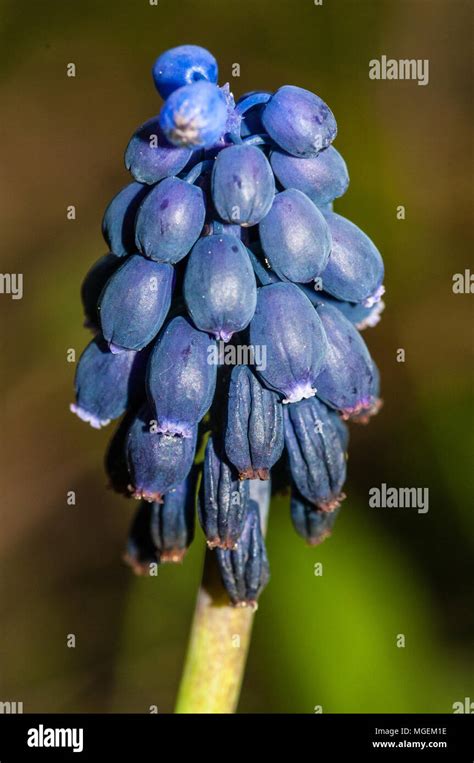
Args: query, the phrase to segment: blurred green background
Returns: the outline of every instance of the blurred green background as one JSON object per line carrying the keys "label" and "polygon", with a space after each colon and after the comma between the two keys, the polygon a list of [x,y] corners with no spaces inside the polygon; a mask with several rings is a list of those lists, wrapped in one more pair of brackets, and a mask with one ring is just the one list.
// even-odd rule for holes
{"label": "blurred green background", "polygon": [[[453,295],[452,274],[468,269],[473,240],[468,222],[472,201],[471,84],[472,4],[458,0],[326,0],[318,7],[310,0],[159,0],[157,7],[144,0],[40,0],[30,3],[0,2],[0,43],[2,272],[24,273],[24,297],[20,302],[0,295],[1,320],[2,508],[1,557],[0,700],[23,701],[25,711],[147,711],[151,704],[164,712],[173,709],[200,573],[204,543],[200,529],[183,566],[162,568],[157,579],[135,579],[120,560],[134,504],[106,490],[102,461],[110,430],[95,432],[68,413],[75,367],[65,361],[68,347],[80,352],[90,338],[83,326],[79,290],[84,272],[106,250],[99,229],[106,202],[128,181],[121,156],[133,130],[161,108],[149,74],[154,57],[170,46],[190,42],[208,46],[219,59],[221,83],[230,80],[233,93],[294,83],[317,92],[333,108],[340,129],[336,144],[348,163],[352,186],[335,208],[361,226],[376,242],[386,261],[387,308],[381,324],[364,335],[382,372],[384,408],[369,427],[352,427],[346,501],[332,538],[319,548],[309,550],[292,530],[286,498],[272,505],[268,541],[272,580],[261,599],[239,710],[243,712],[328,712],[451,712],[453,702],[474,696],[472,650],[474,623],[472,587],[474,528],[472,476],[472,294]],[[430,59],[430,83],[425,88],[413,82],[368,80],[368,60],[381,57]],[[430,512],[368,508],[368,489],[381,485],[430,487]],[[68,490],[77,492],[77,506],[66,505]],[[77,64],[77,78],[65,76],[69,62]],[[66,220],[66,206],[77,208],[77,220]],[[241,78],[231,78],[232,63],[241,64]],[[76,649],[66,648],[67,634],[76,634]],[[397,205],[406,207],[406,220],[396,220]],[[406,648],[396,648],[397,633],[406,635]],[[398,348],[405,348],[406,363],[395,361]],[[323,576],[314,576],[314,563],[323,562]]]}

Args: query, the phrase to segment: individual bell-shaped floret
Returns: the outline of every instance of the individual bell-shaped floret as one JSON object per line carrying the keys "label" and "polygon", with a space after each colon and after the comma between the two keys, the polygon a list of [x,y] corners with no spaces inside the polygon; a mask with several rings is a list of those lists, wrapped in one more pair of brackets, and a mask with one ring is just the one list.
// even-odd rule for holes
{"label": "individual bell-shaped floret", "polygon": [[147,386],[149,398],[156,412],[157,431],[166,434],[174,434],[186,437],[192,436],[195,426],[207,412],[212,402],[216,384],[217,363],[213,361],[217,343],[206,334],[196,329],[186,318],[179,316],[170,321],[152,350],[148,366],[147,379]]}
{"label": "individual bell-shaped floret", "polygon": [[308,299],[296,285],[288,283],[276,283],[259,289],[255,315],[250,324],[250,341],[252,346],[265,348],[266,356],[264,364],[256,368],[259,377],[270,387],[284,396],[283,402],[296,402],[304,398],[312,397],[315,393],[316,379],[323,366],[327,351],[327,342],[323,326],[316,311]]}
{"label": "individual bell-shaped floret", "polygon": [[261,385],[256,376],[247,366],[240,365],[233,369],[230,382],[225,437],[225,448],[227,456],[233,465],[238,469],[240,479],[268,479],[270,470],[280,457],[284,446],[282,406],[277,394]]}
{"label": "individual bell-shaped floret", "polygon": [[167,177],[177,175],[187,165],[193,154],[193,150],[189,148],[180,148],[173,145],[166,139],[159,124],[159,117],[155,116],[140,126],[130,139],[125,154],[125,165],[137,182],[148,184],[154,184]]}
{"label": "individual bell-shaped floret", "polygon": [[91,341],[80,357],[75,376],[76,403],[70,406],[71,411],[84,421],[98,429],[110,423],[110,421],[121,416],[137,397],[144,388],[145,369],[143,360],[136,351],[125,351],[117,355],[111,353],[105,341],[99,336]]}
{"label": "individual bell-shaped floret", "polygon": [[104,238],[112,253],[119,257],[136,253],[135,236],[135,218],[140,205],[149,191],[148,187],[136,182],[132,182],[121,190],[110,202],[105,211],[102,223],[102,230]]}
{"label": "individual bell-shaped floret", "polygon": [[167,50],[156,59],[152,69],[152,74],[155,85],[160,95],[165,99],[173,92],[182,86],[205,80],[215,84],[218,80],[218,63],[212,54],[204,48],[196,45],[182,45]]}
{"label": "individual bell-shaped floret", "polygon": [[317,394],[326,404],[340,411],[344,418],[350,418],[355,415],[372,410],[377,405],[378,383],[377,370],[364,341],[358,331],[346,317],[336,308],[326,304],[316,308],[324,327],[328,343],[328,352],[322,369],[316,380]]}
{"label": "individual bell-shaped floret", "polygon": [[194,537],[197,471],[192,469],[188,477],[175,488],[165,495],[162,503],[153,503],[151,510],[151,534],[160,563],[170,562],[174,563],[182,561]]}
{"label": "individual bell-shaped floret", "polygon": [[323,215],[312,201],[303,192],[293,189],[289,189],[277,194],[274,198],[272,208],[260,224],[259,229],[261,245],[266,257],[272,268],[282,280],[306,283],[315,279],[326,267],[331,250],[331,238],[328,226]]}
{"label": "individual bell-shaped floret", "polygon": [[324,290],[341,300],[363,303],[369,308],[379,300],[383,293],[384,264],[380,253],[368,236],[353,223],[340,215],[331,212],[325,214],[332,239],[332,251],[327,265],[321,276]]}
{"label": "individual bell-shaped floret", "polygon": [[337,126],[334,116],[329,108],[318,96],[302,88],[288,85],[280,88],[271,98],[265,106],[262,115],[262,122],[267,132],[280,147],[292,155],[305,157],[313,156],[330,145],[337,133]]}
{"label": "individual bell-shaped floret", "polygon": [[300,492],[305,498],[323,511],[331,511],[338,507],[345,494],[341,492],[346,476],[346,456],[338,427],[335,421],[337,414],[316,398],[284,407],[284,423],[285,441],[292,479]]}
{"label": "individual bell-shaped floret", "polygon": [[247,327],[255,312],[257,291],[254,272],[246,249],[240,240],[230,234],[222,234],[203,237],[195,245],[188,259],[184,281],[184,296],[186,304],[193,321],[198,328],[227,342],[234,333],[242,330]]}
{"label": "individual bell-shaped floret", "polygon": [[200,522],[210,548],[214,547],[233,549],[238,544],[247,512],[249,497],[249,482],[239,480],[238,474],[234,467],[228,462],[218,437],[210,436],[207,443],[205,454],[203,470],[203,476],[200,489],[198,506]]}
{"label": "individual bell-shaped floret", "polygon": [[201,80],[173,91],[166,101],[160,113],[159,120],[163,131],[168,140],[174,145],[195,148],[210,148],[219,141],[225,132],[228,116],[227,104],[225,95],[216,85],[205,80]]}
{"label": "individual bell-shaped floret", "polygon": [[292,523],[297,533],[305,540],[308,545],[313,546],[319,545],[326,539],[331,536],[335,521],[340,511],[340,507],[331,512],[321,510],[316,508],[313,504],[309,502],[293,488],[291,496],[291,515]]}
{"label": "individual bell-shaped floret", "polygon": [[218,565],[223,584],[234,606],[256,608],[259,595],[268,582],[270,577],[269,565],[260,520],[259,510],[257,502],[249,499],[248,510],[243,529],[237,546],[235,550],[217,548],[216,552]]}
{"label": "individual bell-shaped floret", "polygon": [[123,260],[113,254],[106,254],[97,260],[88,271],[81,286],[81,296],[84,312],[84,326],[94,331],[98,331],[100,327],[100,323],[98,313],[98,304],[101,293],[105,285],[113,273],[123,264]]}
{"label": "individual bell-shaped floret", "polygon": [[157,262],[174,264],[186,256],[198,238],[204,225],[206,211],[203,191],[198,187],[178,178],[172,177],[164,180],[151,191],[139,209],[136,219],[136,245],[143,255]]}
{"label": "individual bell-shaped floret", "polygon": [[272,151],[270,158],[272,168],[276,176],[285,189],[293,188],[305,193],[318,207],[326,205],[344,194],[349,184],[349,177],[346,164],[341,155],[332,145],[313,157],[304,158],[293,156],[285,152],[276,150]]}
{"label": "individual bell-shaped floret", "polygon": [[193,430],[190,437],[179,437],[161,434],[156,431],[156,421],[153,416],[151,409],[147,405],[142,407],[130,426],[127,437],[127,462],[131,477],[130,492],[134,498],[143,498],[148,501],[162,502],[164,495],[176,487],[187,477],[192,465],[196,449],[197,427]]}
{"label": "individual bell-shaped floret", "polygon": [[125,349],[139,350],[146,346],[158,333],[170,308],[174,279],[173,266],[166,264],[159,264],[137,255],[126,259],[124,263],[112,276],[107,283],[101,295],[99,306],[99,312],[102,331],[113,352],[119,352]]}
{"label": "individual bell-shaped floret", "polygon": [[217,211],[221,218],[227,222],[247,226],[251,226],[260,222],[270,210],[275,192],[275,185],[273,173],[268,160],[260,149],[251,145],[235,145],[221,151],[215,160],[212,176],[212,196]]}

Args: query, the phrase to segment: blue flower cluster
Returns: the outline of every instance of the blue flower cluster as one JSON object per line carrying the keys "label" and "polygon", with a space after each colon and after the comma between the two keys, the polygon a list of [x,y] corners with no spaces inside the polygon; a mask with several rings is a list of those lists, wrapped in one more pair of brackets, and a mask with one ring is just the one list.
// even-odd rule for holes
{"label": "blue flower cluster", "polygon": [[[209,546],[215,553],[225,588],[234,605],[254,605],[269,576],[260,508],[253,485],[265,484],[268,495],[272,468],[277,477],[275,488],[291,487],[291,516],[296,531],[312,546],[329,535],[344,495],[349,420],[364,421],[379,408],[379,374],[359,330],[377,323],[382,307],[384,265],[376,246],[356,225],[333,211],[333,202],[347,190],[349,179],[345,161],[332,144],[338,128],[330,108],[313,92],[287,85],[274,92],[251,92],[235,102],[228,85],[218,87],[218,63],[208,51],[188,44],[165,52],[153,65],[153,79],[165,105],[133,134],[126,149],[125,163],[133,178],[109,203],[103,218],[103,234],[110,252],[93,265],[81,287],[86,324],[96,334],[79,359],[75,380],[76,402],[70,408],[97,429],[122,416],[106,455],[106,469],[113,489],[142,501],[130,531],[126,558],[136,572],[147,573],[150,564],[181,561],[193,538],[196,509]],[[234,351],[232,364],[218,351],[223,344]]]}

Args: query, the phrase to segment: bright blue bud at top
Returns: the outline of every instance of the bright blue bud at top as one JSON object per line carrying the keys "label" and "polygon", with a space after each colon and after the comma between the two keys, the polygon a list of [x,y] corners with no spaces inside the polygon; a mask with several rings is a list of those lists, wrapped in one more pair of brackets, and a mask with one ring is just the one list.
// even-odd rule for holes
{"label": "bright blue bud at top", "polygon": [[166,99],[172,92],[185,85],[189,85],[204,79],[215,84],[218,80],[218,63],[212,54],[202,47],[195,45],[183,45],[168,50],[157,58],[152,69],[152,74],[155,85],[162,98]]}
{"label": "bright blue bud at top", "polygon": [[217,143],[225,132],[228,116],[226,97],[216,85],[203,80],[194,84],[182,87],[172,93],[165,103],[160,113],[160,124],[167,139],[176,146],[185,146],[195,148],[210,148]]}

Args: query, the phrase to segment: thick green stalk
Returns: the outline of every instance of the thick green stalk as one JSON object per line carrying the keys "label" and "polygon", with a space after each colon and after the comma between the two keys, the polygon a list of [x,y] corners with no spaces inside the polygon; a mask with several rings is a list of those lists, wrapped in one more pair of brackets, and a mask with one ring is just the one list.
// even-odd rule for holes
{"label": "thick green stalk", "polygon": [[[220,579],[214,553],[208,550],[206,554],[202,583],[198,595],[187,655],[176,707],[176,713],[218,714],[235,712],[238,703],[250,640],[254,614],[251,608],[238,608],[231,606]],[[269,498],[268,484],[251,481],[251,497],[259,503],[262,528],[266,528]]]}

